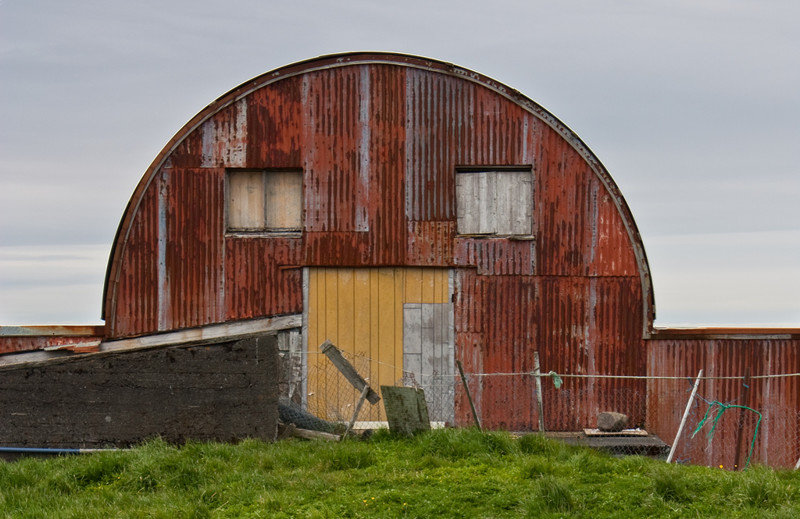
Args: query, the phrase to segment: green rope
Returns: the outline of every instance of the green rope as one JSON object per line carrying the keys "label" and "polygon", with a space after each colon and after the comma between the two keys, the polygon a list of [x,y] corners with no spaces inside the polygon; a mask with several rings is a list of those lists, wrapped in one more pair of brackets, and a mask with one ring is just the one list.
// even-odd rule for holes
{"label": "green rope", "polygon": [[712,401],[704,416],[691,436],[693,438],[701,429],[705,424],[709,414],[715,407],[719,407],[712,426],[711,430],[707,433],[707,437],[710,443],[714,435],[714,432],[719,420],[724,412],[731,408],[737,408],[751,411],[757,414],[758,417],[746,462],[745,469],[748,468],[758,432],[760,424],[762,420],[762,414],[758,411],[749,407],[745,406],[730,404],[725,404],[718,401]]}

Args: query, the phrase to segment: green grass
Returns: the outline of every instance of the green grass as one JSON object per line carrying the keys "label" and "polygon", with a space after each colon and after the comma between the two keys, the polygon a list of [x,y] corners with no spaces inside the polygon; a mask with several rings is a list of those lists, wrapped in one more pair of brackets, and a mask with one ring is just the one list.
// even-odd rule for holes
{"label": "green grass", "polygon": [[755,467],[741,474],[703,467],[676,466],[640,457],[616,459],[590,450],[574,448],[533,435],[515,439],[504,433],[481,433],[475,430],[439,430],[408,440],[380,431],[369,440],[338,443],[287,441],[271,444],[249,440],[236,445],[191,443],[177,448],[155,439],[133,450],[49,459],[25,459],[12,463],[0,462],[0,517],[64,517],[87,518],[126,517],[180,518],[225,517],[421,517],[749,517],[800,517],[800,473]]}

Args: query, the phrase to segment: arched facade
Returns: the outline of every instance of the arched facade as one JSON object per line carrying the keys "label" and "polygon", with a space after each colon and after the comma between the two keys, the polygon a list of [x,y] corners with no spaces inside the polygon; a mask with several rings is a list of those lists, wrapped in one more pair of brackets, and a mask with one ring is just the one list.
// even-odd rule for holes
{"label": "arched facade", "polygon": [[[376,359],[395,369],[376,368],[373,383],[395,383],[402,369],[425,373],[424,366],[460,360],[468,372],[488,374],[530,372],[536,350],[547,369],[570,373],[645,374],[645,342],[655,314],[646,255],[630,211],[609,173],[576,135],[550,113],[518,92],[482,75],[446,63],[398,54],[356,53],[317,58],[268,72],[225,94],[194,117],[165,147],[139,182],[120,223],[108,267],[103,307],[108,340],[274,315],[302,314],[308,349],[328,337],[344,349]],[[571,430],[591,424],[597,411],[611,408],[628,412],[635,423],[644,421],[645,385],[642,381],[577,381],[573,405],[561,406],[557,396],[546,400],[548,428]],[[486,376],[473,388],[484,424],[512,429],[532,428],[538,418],[530,377]],[[454,386],[445,416],[460,424],[470,421],[464,393]],[[513,400],[520,411],[504,412],[504,405]],[[426,357],[431,340],[439,351]]]}

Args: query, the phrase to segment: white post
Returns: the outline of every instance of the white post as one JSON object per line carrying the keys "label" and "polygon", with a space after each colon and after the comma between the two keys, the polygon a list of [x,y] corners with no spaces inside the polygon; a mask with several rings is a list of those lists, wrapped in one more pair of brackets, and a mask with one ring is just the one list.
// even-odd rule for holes
{"label": "white post", "polygon": [[695,398],[701,378],[703,374],[702,368],[698,373],[690,396],[677,432],[666,461],[667,463],[671,463],[677,448],[680,436],[683,430],[689,414],[691,406]]}
{"label": "white post", "polygon": [[342,440],[347,437],[348,434],[352,429],[354,425],[365,400],[370,389],[369,385],[365,385],[361,393],[360,397],[358,401],[351,419],[348,424],[344,433],[341,437]]}
{"label": "white post", "polygon": [[534,372],[536,388],[538,409],[538,415],[539,429],[540,433],[544,433],[545,429],[543,411],[543,404],[542,389],[540,368],[538,351],[534,351]]}
{"label": "white post", "polygon": [[800,458],[799,458],[795,466],[794,470],[796,470],[800,469]]}

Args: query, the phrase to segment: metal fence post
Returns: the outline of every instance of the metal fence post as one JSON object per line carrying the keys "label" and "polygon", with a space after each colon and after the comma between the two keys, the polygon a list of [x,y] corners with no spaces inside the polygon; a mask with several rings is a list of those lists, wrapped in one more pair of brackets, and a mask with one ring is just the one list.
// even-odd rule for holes
{"label": "metal fence post", "polygon": [[680,436],[683,430],[689,414],[691,407],[696,395],[703,372],[702,368],[698,373],[690,396],[677,432],[666,461],[667,463],[671,463],[677,448]]}

